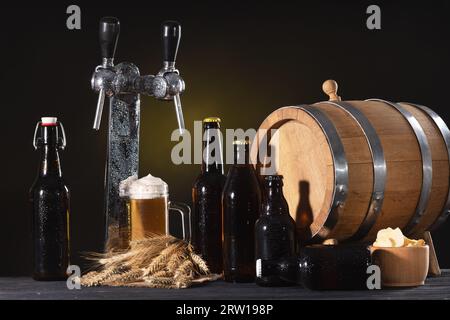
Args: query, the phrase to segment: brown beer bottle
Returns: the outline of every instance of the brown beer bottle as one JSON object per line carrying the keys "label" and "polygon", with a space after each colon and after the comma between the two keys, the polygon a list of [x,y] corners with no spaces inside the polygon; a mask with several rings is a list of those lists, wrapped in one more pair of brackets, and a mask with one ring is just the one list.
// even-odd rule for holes
{"label": "brown beer bottle", "polygon": [[[42,118],[41,122],[37,124],[34,142],[35,148],[40,151],[41,157],[37,176],[30,190],[30,200],[32,207],[33,267],[33,279],[38,280],[62,280],[67,277],[66,273],[69,263],[69,191],[63,180],[58,149],[65,146],[65,137],[64,132],[61,140],[58,136],[58,126],[62,127],[56,118]],[[39,130],[39,137],[36,136]]]}
{"label": "brown beer bottle", "polygon": [[220,132],[220,119],[215,117],[210,117],[203,120],[203,129],[204,135],[202,164],[201,173],[196,179],[192,189],[193,207],[192,243],[195,249],[204,259],[213,273],[221,273],[223,269],[222,262],[222,221],[221,202],[222,192],[225,181],[225,177],[223,173],[222,146],[219,136]]}
{"label": "brown beer bottle", "polygon": [[255,170],[249,160],[249,141],[234,141],[234,164],[229,170],[222,197],[223,204],[224,270],[225,281],[232,282],[253,282],[255,278],[255,262],[254,227],[259,215],[261,201],[261,197],[259,185]]}
{"label": "brown beer bottle", "polygon": [[[263,177],[265,191],[264,193],[261,216],[257,221],[255,225],[256,259],[257,270],[263,261],[269,261],[292,258],[296,256],[296,241],[295,237],[296,227],[295,222],[290,215],[288,205],[282,191],[283,183],[283,176],[279,175],[267,175]],[[282,286],[291,284],[275,274],[269,275],[262,275],[257,273],[256,284],[263,286]]]}

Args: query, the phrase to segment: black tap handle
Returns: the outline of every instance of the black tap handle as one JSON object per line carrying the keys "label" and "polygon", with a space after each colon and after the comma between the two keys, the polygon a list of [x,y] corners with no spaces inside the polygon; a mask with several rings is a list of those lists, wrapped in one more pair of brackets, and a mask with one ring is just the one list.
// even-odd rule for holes
{"label": "black tap handle", "polygon": [[99,36],[101,51],[102,58],[107,58],[111,59],[114,58],[116,48],[120,31],[120,23],[118,19],[114,17],[105,17],[100,20]]}
{"label": "black tap handle", "polygon": [[162,31],[163,53],[163,61],[168,62],[175,62],[177,54],[179,44],[181,36],[181,26],[178,22],[174,21],[165,21],[162,25]]}

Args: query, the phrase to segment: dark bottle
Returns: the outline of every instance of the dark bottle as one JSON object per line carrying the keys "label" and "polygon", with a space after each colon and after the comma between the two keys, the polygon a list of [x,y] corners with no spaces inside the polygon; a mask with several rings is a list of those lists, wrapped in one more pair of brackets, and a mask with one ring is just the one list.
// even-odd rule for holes
{"label": "dark bottle", "polygon": [[223,231],[224,275],[225,281],[232,282],[253,282],[255,278],[255,270],[254,255],[255,251],[254,240],[254,226],[259,215],[261,200],[259,185],[255,170],[249,160],[249,145],[248,141],[234,141],[234,163],[229,170],[223,193]]}
{"label": "dark bottle", "polygon": [[326,245],[313,245],[302,248],[300,258],[300,266],[299,266],[301,282],[304,287],[315,290],[367,290],[367,280],[370,275],[368,268],[372,263],[370,250],[366,244],[350,243],[348,244]]}
{"label": "dark bottle", "polygon": [[[277,260],[290,258],[295,256],[296,252],[296,241],[295,234],[296,226],[294,221],[290,215],[288,205],[282,191],[283,185],[283,177],[279,175],[269,175],[263,177],[265,193],[264,194],[261,215],[255,225],[255,256],[257,263],[263,260]],[[264,286],[281,286],[290,284],[275,275],[270,276],[256,276],[256,284]]]}
{"label": "dark bottle", "polygon": [[[35,134],[34,143],[35,148],[40,151],[41,157],[37,176],[30,190],[30,201],[32,205],[32,228],[33,250],[33,279],[38,280],[62,280],[67,277],[66,272],[69,262],[69,191],[63,180],[59,157],[58,149],[65,147],[65,136],[62,127],[56,118],[42,118],[41,122],[37,125]],[[58,138],[58,125],[61,126],[63,134],[62,138]],[[36,137],[39,129],[40,135]]]}
{"label": "dark bottle", "polygon": [[257,276],[263,278],[278,277],[285,282],[293,285],[300,284],[304,287],[313,290],[368,290],[367,281],[372,273],[368,272],[368,268],[372,263],[371,255],[367,245],[361,244],[345,244],[341,245],[314,245],[303,247],[298,257],[284,258],[277,260],[258,260],[257,265]]}
{"label": "dark bottle", "polygon": [[204,120],[203,125],[204,136],[201,174],[197,178],[192,188],[193,208],[192,243],[195,249],[204,259],[213,273],[222,273],[223,268],[222,251],[222,205],[221,200],[225,177],[223,173],[222,147],[219,135],[220,131],[220,119],[211,117]]}

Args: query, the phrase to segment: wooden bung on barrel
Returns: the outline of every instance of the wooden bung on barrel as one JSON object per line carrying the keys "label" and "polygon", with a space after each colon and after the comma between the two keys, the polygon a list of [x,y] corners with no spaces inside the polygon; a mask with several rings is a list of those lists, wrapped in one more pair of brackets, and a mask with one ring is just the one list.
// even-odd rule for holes
{"label": "wooden bung on barrel", "polygon": [[337,83],[329,79],[323,85],[324,92],[329,95],[331,101],[319,102],[315,104],[283,107],[270,114],[260,126],[252,154],[254,156],[263,143],[273,148],[271,158],[276,160],[276,171],[284,176],[284,193],[289,205],[291,216],[295,219],[301,239],[311,242],[320,242],[325,239],[373,241],[379,229],[390,227],[400,227],[406,236],[421,237],[425,231],[434,229],[444,221],[449,214],[450,204],[449,184],[450,132],[443,120],[429,108],[411,103],[395,103],[378,99],[371,99],[363,101],[342,101],[337,94]]}

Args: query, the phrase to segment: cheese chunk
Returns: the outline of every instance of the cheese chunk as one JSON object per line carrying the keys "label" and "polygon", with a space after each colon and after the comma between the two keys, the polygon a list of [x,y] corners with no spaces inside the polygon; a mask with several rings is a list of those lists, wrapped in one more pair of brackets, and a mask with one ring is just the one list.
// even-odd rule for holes
{"label": "cheese chunk", "polygon": [[388,229],[383,229],[378,231],[377,236],[377,238],[373,245],[373,246],[380,247],[400,247],[404,246],[405,240],[405,238],[400,228],[393,229],[391,228],[386,228]]}

